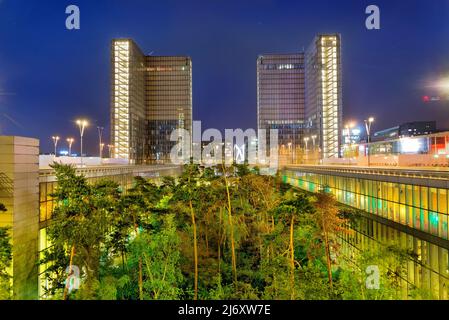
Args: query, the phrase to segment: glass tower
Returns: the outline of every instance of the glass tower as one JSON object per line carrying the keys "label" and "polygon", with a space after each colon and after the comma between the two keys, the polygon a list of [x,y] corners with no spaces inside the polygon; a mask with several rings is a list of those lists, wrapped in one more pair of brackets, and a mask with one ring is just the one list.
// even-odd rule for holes
{"label": "glass tower", "polygon": [[342,87],[341,64],[341,38],[339,34],[333,34],[329,35],[320,35],[316,36],[306,53],[306,119],[312,122],[313,126],[312,133],[318,137],[322,158],[330,158],[339,157],[341,144],[342,116]]}
{"label": "glass tower", "polygon": [[163,162],[167,162],[170,156],[170,152],[177,142],[175,141],[170,141],[170,136],[174,129],[185,129],[192,133],[192,66],[191,59],[187,57],[176,57],[146,56],[146,63],[147,67],[146,80],[147,122],[147,134],[146,159],[153,163]]}
{"label": "glass tower", "polygon": [[258,121],[258,129],[267,129],[267,144],[270,140],[269,135],[269,129],[278,129],[278,142],[280,148],[295,148],[300,146],[304,125],[305,97],[304,54],[299,53],[295,54],[286,54],[264,55],[259,56],[257,63],[257,89]]}
{"label": "glass tower", "polygon": [[190,57],[175,57],[145,56],[132,39],[114,39],[112,43],[112,59],[111,136],[114,158],[126,159],[131,163],[160,163],[169,162],[171,149],[178,142],[169,140],[173,130],[182,128],[192,132],[192,66]]}

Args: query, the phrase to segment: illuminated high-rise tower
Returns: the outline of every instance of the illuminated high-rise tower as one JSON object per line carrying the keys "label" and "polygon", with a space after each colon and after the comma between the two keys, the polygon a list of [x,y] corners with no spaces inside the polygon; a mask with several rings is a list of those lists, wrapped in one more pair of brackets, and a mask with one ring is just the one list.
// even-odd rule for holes
{"label": "illuminated high-rise tower", "polygon": [[113,158],[127,159],[131,163],[153,163],[170,161],[170,151],[177,141],[170,141],[170,134],[176,129],[185,129],[192,132],[192,66],[190,57],[154,56],[145,56],[132,39],[114,39],[112,43],[111,61],[112,67],[111,124],[111,142],[113,146]]}
{"label": "illuminated high-rise tower", "polygon": [[341,37],[339,34],[317,35],[306,53],[306,120],[311,121],[314,126],[310,133],[317,136],[321,152],[322,158],[332,158],[339,157],[340,153],[342,122],[342,84],[341,61]]}
{"label": "illuminated high-rise tower", "polygon": [[128,159],[131,163],[138,163],[142,161],[143,157],[144,136],[145,130],[145,75],[144,71],[145,67],[145,58],[143,54],[136,44],[132,40],[126,39],[113,40],[112,47],[112,71],[111,122],[111,142],[114,147],[113,152],[114,158]]}
{"label": "illuminated high-rise tower", "polygon": [[270,129],[278,129],[278,143],[281,150],[285,148],[294,149],[302,145],[302,141],[304,125],[305,99],[304,53],[294,53],[292,54],[282,54],[260,55],[257,61],[257,85],[258,129],[265,129],[267,133],[267,143],[270,141],[269,136]]}

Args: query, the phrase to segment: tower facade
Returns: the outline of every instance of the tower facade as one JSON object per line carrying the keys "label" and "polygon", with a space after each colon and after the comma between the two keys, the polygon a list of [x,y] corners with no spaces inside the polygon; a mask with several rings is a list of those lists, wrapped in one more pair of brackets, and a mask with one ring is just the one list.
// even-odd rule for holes
{"label": "tower facade", "polygon": [[306,119],[312,123],[312,128],[309,132],[317,137],[321,151],[321,157],[325,159],[338,157],[340,156],[342,121],[342,82],[341,59],[341,37],[339,34],[317,35],[306,52]]}
{"label": "tower facade", "polygon": [[170,151],[177,141],[170,141],[170,134],[176,129],[185,129],[191,132],[192,128],[192,66],[190,57],[150,56],[145,56],[135,42],[130,39],[116,39],[112,41],[111,60],[112,69],[111,108],[111,141],[113,146],[113,158],[127,159],[131,163],[165,163],[170,161]]}
{"label": "tower facade", "polygon": [[258,129],[265,129],[267,133],[267,142],[270,142],[269,135],[270,129],[278,129],[278,143],[281,150],[287,148],[293,149],[300,146],[304,127],[305,101],[305,83],[304,60],[304,54],[301,53],[290,54],[260,55],[257,61],[257,85]]}

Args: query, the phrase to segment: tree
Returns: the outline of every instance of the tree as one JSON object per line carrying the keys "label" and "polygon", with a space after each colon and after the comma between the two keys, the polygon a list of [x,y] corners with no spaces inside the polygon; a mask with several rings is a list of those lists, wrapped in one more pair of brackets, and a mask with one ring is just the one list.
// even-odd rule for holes
{"label": "tree", "polygon": [[[7,300],[11,299],[11,276],[9,273],[9,269],[11,268],[12,258],[12,252],[11,237],[9,232],[9,228],[0,228],[0,300]],[[0,213],[7,211],[6,207],[0,203]]]}
{"label": "tree", "polygon": [[[350,260],[345,260],[338,278],[338,294],[342,299],[349,300],[400,300],[405,298],[402,293],[401,287],[401,283],[407,275],[407,263],[416,259],[415,254],[411,251],[402,248],[396,244],[377,243],[376,247],[361,251],[354,250]],[[412,299],[435,299],[428,290],[409,285],[407,298]],[[373,266],[378,273],[375,280],[371,281],[369,277],[372,273],[367,273]]]}
{"label": "tree", "polygon": [[343,232],[349,232],[346,226],[347,220],[342,218],[339,214],[339,211],[337,203],[334,197],[330,194],[323,192],[316,194],[316,203],[315,201],[316,213],[314,214],[317,230],[316,237],[322,241],[325,251],[326,264],[329,284],[331,289],[333,288],[332,267],[332,261],[331,254],[332,246],[337,247],[337,242],[334,240],[338,233]]}
{"label": "tree", "polygon": [[[199,274],[198,267],[198,249],[197,226],[194,206],[198,204],[197,190],[200,173],[198,165],[194,164],[189,164],[184,166],[184,170],[179,179],[179,184],[175,187],[175,191],[172,199],[174,201],[188,206],[188,210],[191,220],[193,243],[194,272],[194,300],[198,300],[198,278]],[[177,209],[180,209],[179,205]]]}
{"label": "tree", "polygon": [[160,217],[161,226],[157,230],[151,231],[145,231],[139,234],[130,244],[130,265],[134,265],[142,259],[143,261],[143,275],[144,299],[159,300],[172,300],[180,298],[182,291],[180,287],[183,279],[180,269],[179,263],[180,259],[179,245],[180,240],[176,232],[176,227],[173,214]]}
{"label": "tree", "polygon": [[84,272],[84,282],[78,296],[83,299],[94,299],[96,286],[98,281],[100,264],[101,249],[105,242],[110,226],[111,216],[120,193],[118,189],[118,185],[110,181],[101,181],[93,185],[89,185],[84,177],[76,175],[74,167],[58,164],[54,164],[54,168],[58,184],[53,195],[57,203],[47,231],[49,239],[53,245],[43,262],[53,262],[53,267],[47,272],[51,285],[53,293],[59,289],[64,288],[64,298],[67,298],[67,287],[62,284],[65,276],[65,270],[68,265],[69,274],[75,264]]}
{"label": "tree", "polygon": [[290,261],[290,277],[291,299],[295,299],[295,271],[297,262],[295,260],[295,246],[294,241],[295,219],[297,220],[300,215],[314,213],[314,209],[311,203],[309,198],[304,193],[300,193],[295,195],[291,198],[286,200],[280,204],[276,211],[278,219],[282,219],[284,224],[288,224],[288,221],[290,221],[289,241]]}
{"label": "tree", "polygon": [[223,176],[226,189],[227,201],[227,207],[229,223],[231,240],[232,265],[234,280],[235,285],[237,285],[237,276],[236,255],[235,249],[234,228],[232,214],[231,196],[230,192],[230,188],[228,180],[228,176],[227,171],[223,163]]}

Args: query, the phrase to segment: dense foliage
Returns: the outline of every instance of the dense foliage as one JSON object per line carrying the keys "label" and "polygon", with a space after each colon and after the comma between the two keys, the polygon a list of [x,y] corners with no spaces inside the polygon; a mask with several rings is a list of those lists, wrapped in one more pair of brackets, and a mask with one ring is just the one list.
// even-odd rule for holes
{"label": "dense foliage", "polygon": [[[137,176],[133,187],[124,193],[117,184],[106,180],[91,185],[70,166],[55,165],[58,184],[54,196],[57,202],[47,233],[52,244],[41,262],[49,266],[46,273],[49,283],[47,297],[54,299],[304,299],[392,299],[400,297],[397,282],[400,272],[390,272],[401,264],[397,257],[407,255],[391,247],[374,253],[368,251],[346,259],[340,252],[339,235],[349,232],[347,215],[343,214],[331,195],[324,193],[311,195],[282,183],[278,177],[263,176],[245,166],[202,168],[196,165],[186,165],[181,176],[175,179],[167,177],[158,185]],[[365,285],[365,267],[373,264],[380,265],[380,290],[368,290]],[[66,283],[67,275],[80,269],[81,284],[73,290]],[[395,259],[384,259],[388,254]]]}
{"label": "dense foliage", "polygon": [[[7,300],[11,298],[11,278],[10,271],[12,260],[12,254],[11,237],[8,228],[0,228],[0,300]],[[0,203],[0,213],[7,211],[6,207]]]}

